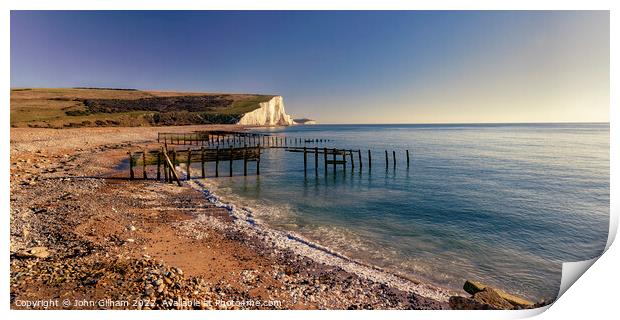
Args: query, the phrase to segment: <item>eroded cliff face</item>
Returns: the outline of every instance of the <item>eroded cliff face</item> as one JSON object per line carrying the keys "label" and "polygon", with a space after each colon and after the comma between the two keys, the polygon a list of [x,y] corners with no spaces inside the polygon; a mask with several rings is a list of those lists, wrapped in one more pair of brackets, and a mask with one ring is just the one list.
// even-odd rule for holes
{"label": "eroded cliff face", "polygon": [[293,120],[285,111],[282,96],[275,96],[269,101],[260,103],[260,108],[257,109],[243,115],[237,124],[244,125],[271,126],[287,126],[295,124]]}

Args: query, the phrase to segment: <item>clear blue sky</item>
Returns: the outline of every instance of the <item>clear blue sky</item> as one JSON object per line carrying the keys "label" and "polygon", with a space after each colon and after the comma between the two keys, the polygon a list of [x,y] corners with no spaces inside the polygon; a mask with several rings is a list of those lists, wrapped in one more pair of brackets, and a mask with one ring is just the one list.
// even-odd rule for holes
{"label": "clear blue sky", "polygon": [[331,123],[525,122],[584,121],[609,121],[609,12],[603,12],[337,12],[323,12],[125,11],[52,11],[42,12],[12,11],[11,16],[11,87],[68,87],[79,86],[122,87],[157,90],[282,94],[289,113]]}

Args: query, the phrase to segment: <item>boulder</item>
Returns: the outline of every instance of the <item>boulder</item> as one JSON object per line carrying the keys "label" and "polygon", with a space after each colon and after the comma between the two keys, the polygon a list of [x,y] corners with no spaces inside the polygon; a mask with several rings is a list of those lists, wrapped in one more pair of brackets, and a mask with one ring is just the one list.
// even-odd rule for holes
{"label": "boulder", "polygon": [[514,306],[509,302],[501,297],[495,289],[488,287],[479,292],[473,295],[473,300],[474,300],[483,304],[487,304],[497,309],[513,309]]}
{"label": "boulder", "polygon": [[[503,299],[507,301],[514,306],[522,308],[530,307],[534,304],[533,302],[502,291],[503,290],[493,288],[494,291]],[[467,280],[464,285],[463,288],[465,291],[473,295],[484,290],[487,286],[479,282],[474,281],[470,280]]]}
{"label": "boulder", "polygon": [[487,287],[483,284],[475,281],[469,280],[467,280],[464,285],[463,288],[466,292],[472,295],[473,295],[485,289]]}

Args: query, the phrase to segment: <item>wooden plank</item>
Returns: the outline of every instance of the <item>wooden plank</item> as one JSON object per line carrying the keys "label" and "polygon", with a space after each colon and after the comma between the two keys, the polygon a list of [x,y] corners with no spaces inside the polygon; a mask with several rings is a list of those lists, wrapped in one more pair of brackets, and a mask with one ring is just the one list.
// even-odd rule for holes
{"label": "wooden plank", "polygon": [[[167,161],[169,167],[172,169],[171,172],[177,182],[178,185],[181,186],[181,183],[179,178],[173,165],[168,156],[167,152],[164,152],[164,156],[166,161]],[[175,152],[176,151],[173,151],[173,156]]]}

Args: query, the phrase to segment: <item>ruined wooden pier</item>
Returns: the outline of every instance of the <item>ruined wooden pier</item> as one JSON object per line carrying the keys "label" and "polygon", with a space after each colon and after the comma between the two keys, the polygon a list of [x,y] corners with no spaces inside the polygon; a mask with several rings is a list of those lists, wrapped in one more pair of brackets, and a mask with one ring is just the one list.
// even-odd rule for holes
{"label": "ruined wooden pier", "polygon": [[[180,177],[175,168],[180,167],[185,169],[185,178],[189,181],[192,177],[192,164],[200,164],[200,178],[206,178],[207,163],[214,163],[214,177],[220,177],[220,163],[228,163],[228,176],[233,176],[233,161],[243,161],[243,175],[248,176],[248,162],[256,162],[255,174],[260,176],[260,163],[262,150],[275,148],[294,153],[303,153],[304,176],[307,176],[309,168],[308,157],[313,162],[314,172],[317,177],[320,171],[319,164],[322,158],[323,171],[326,176],[330,170],[335,175],[339,167],[346,174],[348,164],[352,174],[357,166],[360,174],[366,164],[369,174],[372,170],[372,151],[367,149],[367,157],[363,161],[363,152],[359,149],[328,148],[324,143],[333,141],[329,139],[314,139],[279,136],[249,132],[225,131],[197,131],[189,133],[158,133],[158,140],[163,146],[157,150],[129,151],[129,167],[130,179],[136,179],[135,171],[140,169],[143,179],[149,179],[147,167],[156,165],[155,179],[170,182],[176,181],[180,185]],[[395,171],[397,163],[396,159],[397,153],[393,149],[391,153],[392,157],[390,161],[388,150],[385,150],[385,170],[389,170],[390,162]],[[406,168],[410,166],[410,151],[406,149]],[[188,147],[179,147],[183,145]]]}
{"label": "ruined wooden pier", "polygon": [[317,145],[333,141],[329,139],[292,137],[249,132],[225,131],[196,131],[189,133],[168,133],[162,132],[158,133],[157,142],[169,145],[191,145],[211,147],[230,147],[253,146],[261,145],[265,147],[281,147],[283,148],[291,146]]}
{"label": "ruined wooden pier", "polygon": [[209,149],[204,147],[197,149],[190,148],[169,150],[166,146],[158,150],[129,152],[129,163],[130,179],[135,179],[135,169],[141,168],[143,179],[149,179],[147,166],[156,166],[156,180],[161,180],[171,182],[175,179],[180,185],[180,179],[175,168],[181,165],[185,165],[186,177],[187,181],[192,178],[192,164],[200,163],[201,172],[201,178],[206,178],[206,165],[209,163],[215,163],[215,176],[219,177],[220,174],[219,169],[220,163],[229,163],[229,176],[233,176],[233,161],[243,161],[243,172],[246,177],[248,173],[248,162],[256,162],[256,174],[260,176],[260,169],[261,147],[259,145],[255,147],[221,148]]}

